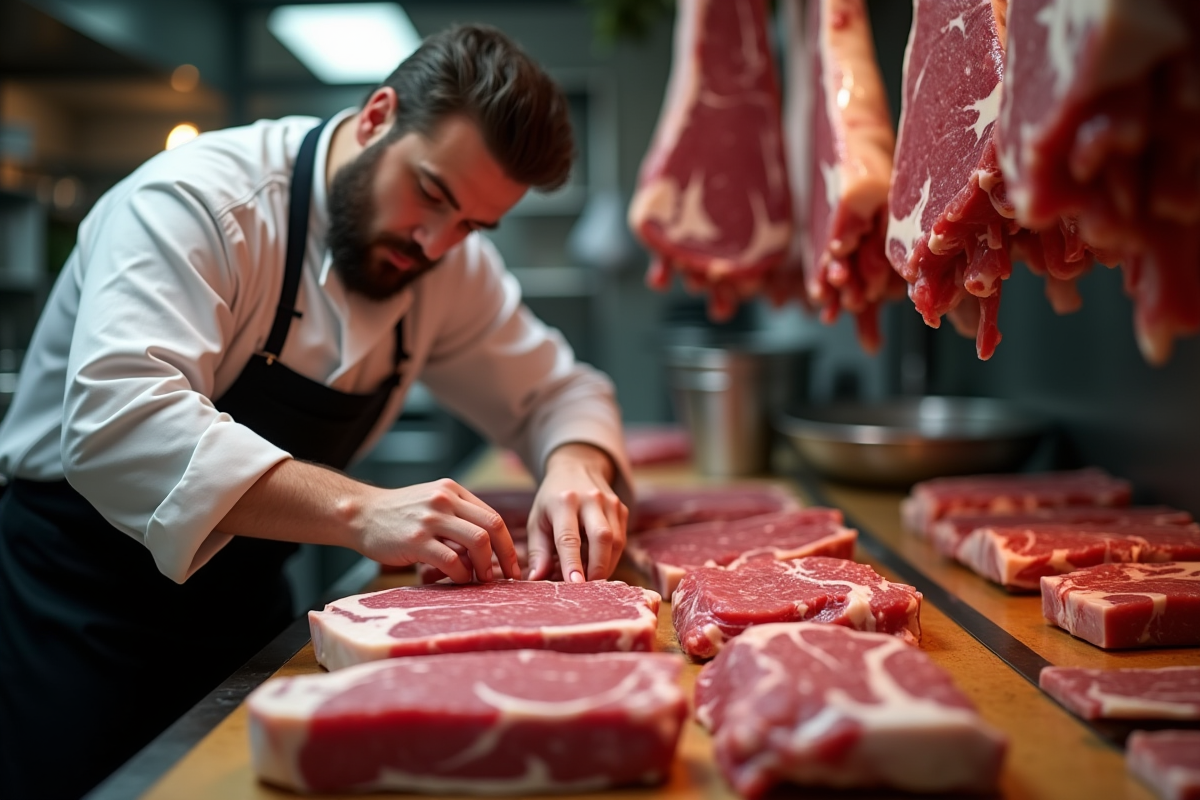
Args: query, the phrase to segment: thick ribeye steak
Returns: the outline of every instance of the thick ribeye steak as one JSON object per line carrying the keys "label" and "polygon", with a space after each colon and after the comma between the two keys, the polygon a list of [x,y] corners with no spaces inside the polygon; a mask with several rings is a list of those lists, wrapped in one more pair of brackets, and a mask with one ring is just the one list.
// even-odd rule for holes
{"label": "thick ribeye steak", "polygon": [[276,678],[261,685],[248,698],[253,771],[265,782],[303,792],[356,792],[394,790],[420,793],[523,794],[592,791],[613,785],[657,783],[667,777],[688,704],[677,682],[683,659],[665,654],[569,654],[524,650],[499,653],[449,654],[362,664],[335,673]]}
{"label": "thick ribeye steak", "polygon": [[966,513],[983,513],[1002,514],[1023,512],[1038,508],[1080,506],[1128,506],[1133,489],[1128,481],[1116,478],[1097,468],[1069,471],[1023,474],[978,475],[938,478],[916,484],[901,506],[904,523],[913,532],[928,536],[933,522],[947,516]]}
{"label": "thick ribeye steak", "polygon": [[631,515],[630,532],[637,533],[660,528],[705,522],[734,520],[766,514],[797,509],[801,506],[795,496],[783,489],[775,486],[749,485],[745,486],[698,488],[639,487],[637,500]]}
{"label": "thick ribeye steak", "polygon": [[1042,577],[1041,582],[1042,605],[1045,618],[1076,636],[1102,648],[1113,649],[1164,646],[1200,646],[1200,562],[1173,562],[1160,564],[1112,564],[1096,566],[1060,576]]}
{"label": "thick ribeye steak", "polygon": [[317,661],[331,671],[366,661],[401,656],[482,650],[545,649],[566,652],[643,651],[654,650],[660,595],[616,581],[594,581],[580,584],[502,580],[483,584],[438,584],[394,589],[348,597],[326,605],[325,610],[308,612]]}
{"label": "thick ribeye steak", "polygon": [[1095,669],[1060,667],[1044,667],[1039,676],[1039,686],[1072,712],[1085,719],[1159,719],[1192,720],[1200,719],[1200,666],[1178,666],[1161,668]]}
{"label": "thick ribeye steak", "polygon": [[1064,524],[1095,523],[1110,525],[1139,524],[1162,525],[1187,525],[1193,521],[1191,513],[1162,506],[1132,507],[1075,507],[1045,508],[1010,514],[958,514],[938,520],[931,525],[930,539],[935,548],[944,555],[955,558],[962,543],[974,530],[991,527],[1041,523]]}
{"label": "thick ribeye steak", "polygon": [[763,557],[743,562],[732,568],[704,567],[692,570],[682,578],[673,596],[672,620],[682,650],[693,658],[712,658],[727,641],[755,624],[807,621],[843,625],[854,629],[894,634],[915,645],[920,639],[919,611],[922,595],[912,587],[887,581],[868,566],[844,559],[824,557],[809,557],[783,561]]}
{"label": "thick ribeye steak", "polygon": [[1163,800],[1195,800],[1200,797],[1200,731],[1165,730],[1161,731],[1134,731],[1126,742],[1127,764],[1129,771],[1154,789],[1155,793]]}
{"label": "thick ribeye steak", "polygon": [[625,551],[626,556],[633,565],[652,580],[659,593],[668,600],[685,573],[692,568],[707,566],[728,566],[736,561],[765,556],[782,560],[814,555],[851,558],[858,533],[842,525],[842,513],[836,509],[810,508],[801,510],[756,516],[738,520],[701,523],[649,531],[630,538]]}
{"label": "thick ribeye steak", "polygon": [[1035,523],[1020,526],[981,528],[971,532],[958,548],[957,560],[980,575],[1013,590],[1038,590],[1042,576],[1063,574],[1099,564],[1132,562],[1151,563],[1170,561],[1200,561],[1200,526],[1194,524],[1157,526],[1134,524],[1113,525],[1085,524],[1070,525]]}
{"label": "thick ribeye steak", "polygon": [[884,786],[919,792],[958,790],[993,791],[1007,746],[1003,736],[986,724],[947,674],[919,650],[895,636],[815,623],[777,623],[752,627],[733,640],[698,675],[695,693],[696,716],[712,733],[718,766],[735,791],[754,799],[779,782],[846,787]]}

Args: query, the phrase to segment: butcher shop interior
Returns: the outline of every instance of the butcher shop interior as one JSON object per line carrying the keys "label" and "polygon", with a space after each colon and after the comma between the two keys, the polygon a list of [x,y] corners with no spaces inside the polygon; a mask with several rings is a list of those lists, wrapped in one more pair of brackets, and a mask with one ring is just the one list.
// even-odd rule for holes
{"label": "butcher shop interior", "polygon": [[293,796],[826,797],[984,796],[1057,800],[1200,798],[1200,6],[1190,0],[296,0],[0,0],[0,693],[0,798],[277,798]]}

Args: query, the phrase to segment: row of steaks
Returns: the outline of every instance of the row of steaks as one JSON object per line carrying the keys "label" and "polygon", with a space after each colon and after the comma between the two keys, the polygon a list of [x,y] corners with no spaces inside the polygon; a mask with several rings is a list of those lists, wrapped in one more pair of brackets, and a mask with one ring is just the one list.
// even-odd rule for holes
{"label": "row of steaks", "polygon": [[[1187,512],[1160,506],[1131,507],[1132,488],[1128,482],[1093,468],[1071,472],[943,478],[916,485],[901,507],[906,528],[928,540],[935,550],[1014,593],[1040,589],[1043,616],[1077,637],[1104,649],[1200,646],[1200,529]],[[1040,687],[1074,714],[1086,719],[1164,720],[1196,724],[1200,719],[1200,665],[1150,669],[1092,669],[1056,665],[1040,671]],[[1200,796],[1200,729],[1134,731],[1126,745],[1128,767],[1166,800]]]}
{"label": "row of steaks", "polygon": [[1045,278],[1047,299],[1058,314],[1081,306],[1075,283],[1095,264],[1122,265],[1126,292],[1134,299],[1136,339],[1148,362],[1165,362],[1175,338],[1200,332],[1200,146],[1193,132],[1200,119],[1195,87],[1200,83],[1200,12],[1193,0],[915,0],[903,71],[899,130],[893,129],[864,0],[786,0],[780,3],[784,96],[781,100],[766,0],[681,0],[677,5],[674,60],[662,111],[629,212],[629,225],[655,255],[646,281],[664,289],[678,273],[689,286],[709,293],[711,315],[723,319],[745,298],[765,293],[778,302],[796,296],[831,322],[842,309],[855,315],[864,347],[878,348],[877,307],[905,290],[926,323],[935,328],[947,316],[959,332],[975,338],[980,359],[990,358],[1001,338],[997,320],[1002,287],[1017,259]]}
{"label": "row of steaks", "polygon": [[[433,583],[344,598],[309,616],[316,657],[330,673],[269,680],[248,699],[254,769],[266,782],[303,791],[409,790],[502,793],[566,792],[668,780],[688,703],[680,683],[682,657],[656,652],[661,593],[615,581],[585,583],[500,581],[482,584]],[[681,648],[695,659],[715,658],[702,669],[695,688],[694,717],[712,732],[715,758],[732,788],[754,798],[780,781],[853,786],[892,786],[916,791],[987,790],[995,786],[1006,748],[1005,737],[984,723],[952,680],[919,649],[921,594],[850,560],[856,536],[835,509],[802,508],[782,490],[734,489],[644,491],[635,515],[641,532],[630,535],[631,562],[673,602],[672,623]],[[524,522],[518,495],[484,493],[515,531]]]}

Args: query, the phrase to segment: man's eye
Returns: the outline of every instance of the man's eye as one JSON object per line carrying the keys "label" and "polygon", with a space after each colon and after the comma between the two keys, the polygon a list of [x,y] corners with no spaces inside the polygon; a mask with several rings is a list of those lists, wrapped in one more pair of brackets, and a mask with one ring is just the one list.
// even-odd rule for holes
{"label": "man's eye", "polygon": [[426,189],[421,183],[418,183],[418,189],[423,198],[430,203],[437,204],[441,202],[440,198],[435,196],[428,191]]}

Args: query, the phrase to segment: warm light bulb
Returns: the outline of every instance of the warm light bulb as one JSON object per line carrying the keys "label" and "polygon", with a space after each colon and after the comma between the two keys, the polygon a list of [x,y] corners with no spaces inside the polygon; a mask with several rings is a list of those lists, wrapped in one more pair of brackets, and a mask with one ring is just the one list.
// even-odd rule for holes
{"label": "warm light bulb", "polygon": [[199,135],[199,131],[197,127],[190,123],[180,123],[173,128],[169,134],[166,141],[166,149],[171,150],[194,139]]}

